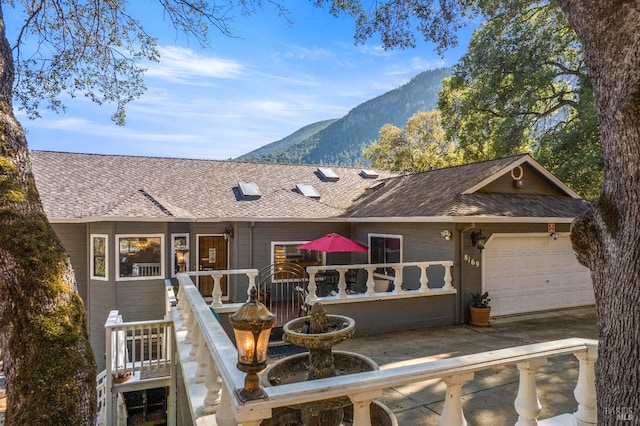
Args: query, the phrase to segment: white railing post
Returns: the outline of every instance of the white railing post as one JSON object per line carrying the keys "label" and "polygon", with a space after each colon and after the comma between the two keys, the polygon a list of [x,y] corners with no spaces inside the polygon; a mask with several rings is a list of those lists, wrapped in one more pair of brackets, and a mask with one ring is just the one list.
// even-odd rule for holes
{"label": "white railing post", "polygon": [[395,276],[393,280],[394,286],[393,293],[395,294],[402,293],[403,291],[402,287],[403,279],[403,267],[401,266],[395,266],[393,267],[395,274]]}
{"label": "white railing post", "polygon": [[221,275],[210,274],[213,279],[214,283],[212,294],[213,301],[212,299],[212,305],[214,308],[223,307],[222,298],[223,294],[220,281],[221,281]]}
{"label": "white railing post", "polygon": [[201,331],[199,334],[200,336],[198,348],[196,354],[196,359],[198,366],[195,373],[194,383],[204,383],[207,372],[208,365],[209,361],[209,356],[208,349],[205,343],[204,339],[204,335]]}
{"label": "white railing post", "polygon": [[219,405],[215,415],[216,422],[218,426],[237,426],[237,423],[229,391],[226,386],[223,386],[221,390]]}
{"label": "white railing post", "polygon": [[308,272],[309,274],[308,293],[309,303],[312,304],[318,300],[317,292],[316,277],[317,271],[313,270],[312,270]]}
{"label": "white railing post", "polygon": [[419,267],[421,271],[420,278],[420,284],[421,284],[420,288],[420,292],[429,292],[428,283],[427,270],[429,266],[430,265],[420,265]]}
{"label": "white railing post", "polygon": [[574,354],[579,361],[579,377],[574,391],[574,395],[578,404],[578,409],[574,414],[577,426],[597,425],[597,408],[595,378],[595,365],[598,355],[598,349],[597,345],[588,345],[586,351],[580,352]]}
{"label": "white railing post", "polygon": [[216,413],[221,400],[221,395],[222,385],[214,360],[208,354],[207,356],[206,375],[204,381],[207,392],[203,402],[204,404],[204,412],[207,414],[211,414]]}
{"label": "white railing post", "polygon": [[193,332],[191,336],[191,348],[189,354],[189,361],[195,361],[197,360],[196,356],[199,346],[202,341],[202,333],[199,327],[194,322]]}
{"label": "white railing post", "polygon": [[453,262],[444,262],[442,263],[443,265],[445,270],[444,277],[444,286],[441,288],[444,290],[453,290],[451,269],[453,266]]}
{"label": "white railing post", "polygon": [[446,396],[442,413],[439,420],[439,424],[443,426],[466,426],[467,424],[462,407],[462,387],[467,381],[472,380],[474,376],[474,372],[471,372],[442,377],[446,385]]}
{"label": "white railing post", "polygon": [[374,296],[375,294],[375,286],[374,273],[376,268],[372,267],[369,267],[365,268],[367,272],[367,280],[366,282],[367,290],[366,294],[369,296]]}
{"label": "white railing post", "polygon": [[370,407],[374,399],[381,396],[381,391],[370,391],[372,392],[361,393],[348,396],[353,404],[353,426],[371,426],[371,422]]}
{"label": "white railing post", "polygon": [[347,297],[346,288],[347,287],[346,283],[346,279],[345,275],[346,275],[347,268],[336,268],[339,273],[338,292],[338,297],[342,298],[346,298]]}
{"label": "white railing post", "polygon": [[246,274],[248,278],[249,282],[249,285],[247,291],[247,303],[250,299],[251,290],[256,287],[256,282],[258,274],[254,272],[247,272]]}
{"label": "white railing post", "polygon": [[186,331],[184,339],[184,343],[188,343],[188,344],[192,343],[193,328],[193,324],[195,320],[193,311],[189,305],[187,305],[187,309],[185,311],[185,315],[186,319],[183,322],[183,327]]}
{"label": "white railing post", "polygon": [[533,426],[538,424],[537,419],[542,409],[540,402],[537,395],[535,374],[538,367],[546,363],[546,359],[542,358],[517,363],[517,367],[520,373],[519,387],[517,396],[514,402],[514,406],[519,416],[516,426]]}

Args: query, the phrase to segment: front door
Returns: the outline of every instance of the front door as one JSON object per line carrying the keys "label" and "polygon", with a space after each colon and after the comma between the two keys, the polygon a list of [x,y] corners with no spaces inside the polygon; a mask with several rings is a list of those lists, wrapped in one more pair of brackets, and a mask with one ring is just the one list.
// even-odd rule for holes
{"label": "front door", "polygon": [[[221,235],[198,235],[198,271],[223,270],[228,270],[228,259],[227,240]],[[214,285],[213,277],[207,276],[200,276],[198,279],[198,287],[203,297],[211,298]],[[223,299],[228,299],[227,284],[227,276],[222,276],[220,283],[223,295]]]}

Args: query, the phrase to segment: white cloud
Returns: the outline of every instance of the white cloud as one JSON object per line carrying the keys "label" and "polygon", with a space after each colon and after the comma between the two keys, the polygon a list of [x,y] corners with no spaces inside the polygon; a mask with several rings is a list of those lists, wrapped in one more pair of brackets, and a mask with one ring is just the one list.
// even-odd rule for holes
{"label": "white cloud", "polygon": [[174,46],[160,46],[160,63],[149,63],[146,76],[162,78],[184,83],[195,80],[202,84],[202,78],[219,79],[235,78],[242,74],[244,68],[239,62],[232,60],[200,55],[190,49]]}

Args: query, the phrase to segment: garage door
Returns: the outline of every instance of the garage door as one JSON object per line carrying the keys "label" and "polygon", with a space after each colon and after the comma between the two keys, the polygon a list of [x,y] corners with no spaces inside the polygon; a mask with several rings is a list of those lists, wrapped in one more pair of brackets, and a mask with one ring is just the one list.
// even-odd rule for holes
{"label": "garage door", "polygon": [[490,293],[492,311],[492,315],[505,315],[593,304],[594,297],[589,270],[578,263],[572,250],[569,235],[564,235],[555,240],[547,235],[498,235],[494,234],[483,252],[484,266],[483,271],[484,289]]}

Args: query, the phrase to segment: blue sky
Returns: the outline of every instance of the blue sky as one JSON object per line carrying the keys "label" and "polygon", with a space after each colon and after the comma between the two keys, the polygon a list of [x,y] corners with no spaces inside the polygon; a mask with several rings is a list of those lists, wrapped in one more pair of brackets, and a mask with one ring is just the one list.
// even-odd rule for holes
{"label": "blue sky", "polygon": [[[355,46],[353,41],[354,23],[350,18],[334,18],[325,10],[314,8],[310,2],[299,0],[287,2],[293,27],[268,7],[251,17],[238,16],[231,25],[236,38],[229,38],[217,33],[211,33],[212,45],[204,50],[195,40],[189,41],[162,18],[157,6],[136,0],[135,4],[151,24],[149,32],[159,38],[161,61],[157,64],[150,64],[145,80],[148,92],[128,106],[126,127],[115,126],[109,119],[115,108],[111,105],[97,106],[80,96],[66,101],[67,113],[59,114],[42,111],[43,117],[32,122],[22,113],[16,114],[26,130],[30,149],[35,150],[216,159],[233,158],[289,135],[301,127],[317,121],[345,116],[353,107],[404,84],[423,70],[453,65],[466,49],[470,31],[461,32],[460,47],[448,51],[442,59],[434,52],[432,44],[420,43],[416,49],[385,51],[375,37],[364,45]],[[19,22],[14,10],[5,5],[4,11],[9,37]]]}

